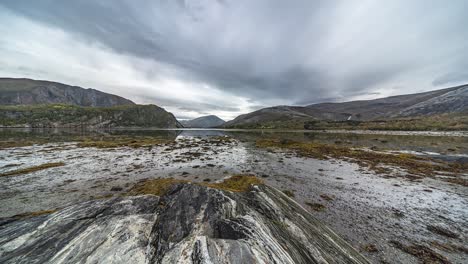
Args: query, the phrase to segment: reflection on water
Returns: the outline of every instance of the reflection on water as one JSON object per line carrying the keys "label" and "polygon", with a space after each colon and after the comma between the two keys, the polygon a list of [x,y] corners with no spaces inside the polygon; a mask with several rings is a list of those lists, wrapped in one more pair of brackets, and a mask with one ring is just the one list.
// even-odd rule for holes
{"label": "reflection on water", "polygon": [[174,140],[178,137],[196,137],[229,136],[234,138],[243,142],[255,142],[255,140],[269,138],[286,139],[296,141],[316,142],[320,143],[333,144],[354,147],[365,147],[375,149],[432,153],[438,153],[450,156],[466,156],[468,153],[468,137],[452,136],[396,135],[384,135],[380,134],[372,135],[363,134],[337,133],[327,133],[308,131],[285,131],[263,130],[204,130],[198,129],[176,130],[154,130],[136,129],[126,130],[122,129],[114,130],[84,130],[62,129],[0,129],[0,140],[5,141],[28,140],[40,140],[50,142],[64,142],[76,140],[77,137],[96,136],[136,136],[155,137],[170,140]]}

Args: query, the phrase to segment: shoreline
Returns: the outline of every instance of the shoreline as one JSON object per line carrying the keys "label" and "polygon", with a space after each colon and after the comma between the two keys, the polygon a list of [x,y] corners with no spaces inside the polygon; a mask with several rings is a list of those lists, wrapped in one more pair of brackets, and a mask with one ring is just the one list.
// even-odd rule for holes
{"label": "shoreline", "polygon": [[379,135],[413,136],[428,136],[451,137],[468,137],[468,131],[421,131],[387,130],[315,130],[293,129],[241,129],[219,128],[168,128],[146,127],[124,127],[102,128],[65,127],[44,127],[40,128],[24,127],[8,127],[0,126],[0,130],[29,130],[33,131],[44,130],[53,130],[76,131],[215,131],[238,132],[250,132],[273,133],[312,133],[339,134]]}

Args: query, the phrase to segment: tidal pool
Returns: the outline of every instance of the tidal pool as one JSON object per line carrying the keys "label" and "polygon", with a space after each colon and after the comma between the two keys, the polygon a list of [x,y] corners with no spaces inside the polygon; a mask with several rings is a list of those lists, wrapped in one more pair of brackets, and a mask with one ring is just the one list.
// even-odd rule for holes
{"label": "tidal pool", "polygon": [[[198,182],[215,182],[236,174],[254,175],[287,194],[320,220],[328,225],[375,263],[417,263],[417,258],[409,252],[419,250],[435,257],[439,254],[453,263],[466,263],[468,248],[467,244],[468,224],[468,190],[464,183],[468,178],[467,172],[459,173],[460,184],[444,181],[445,173],[432,177],[399,177],[408,173],[392,167],[392,173],[378,173],[357,162],[338,158],[320,159],[305,157],[287,149],[256,147],[256,141],[262,139],[274,139],[279,141],[308,142],[387,153],[408,153],[440,160],[464,164],[468,163],[468,137],[464,134],[428,134],[406,133],[402,135],[375,133],[369,134],[292,131],[200,130],[128,130],[96,131],[4,129],[0,131],[2,146],[0,150],[0,174],[6,175],[0,177],[0,218],[40,211],[59,209],[71,204],[94,199],[105,199],[113,196],[124,195],[137,183],[154,178],[172,178]],[[128,142],[151,138],[160,139],[162,143],[148,146],[130,147],[125,144],[113,148],[83,147],[78,144],[84,140],[110,140],[118,142],[124,138]],[[57,165],[33,170],[44,163]],[[15,171],[20,173],[7,175]]]}

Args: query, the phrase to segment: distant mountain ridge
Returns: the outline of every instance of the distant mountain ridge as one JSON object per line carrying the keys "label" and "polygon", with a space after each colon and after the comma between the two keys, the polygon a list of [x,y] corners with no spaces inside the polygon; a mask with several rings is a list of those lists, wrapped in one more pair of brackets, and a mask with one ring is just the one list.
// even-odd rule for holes
{"label": "distant mountain ridge", "polygon": [[363,121],[384,120],[407,117],[428,116],[452,113],[461,113],[468,112],[468,85],[454,87],[421,93],[395,96],[371,100],[354,101],[339,103],[322,103],[305,106],[278,106],[265,108],[246,114],[239,116],[225,124],[224,127],[247,127],[252,128],[275,125],[281,122],[295,122],[300,123],[315,120],[342,121]]}
{"label": "distant mountain ridge", "polygon": [[86,89],[76,86],[72,86],[55,82],[27,79],[5,78],[0,78],[0,105],[26,105],[49,104],[66,104],[80,106],[105,107],[109,107],[121,105],[136,105],[132,101],[116,95],[106,93],[93,89]]}
{"label": "distant mountain ridge", "polygon": [[181,122],[184,127],[191,128],[212,128],[221,126],[226,122],[223,120],[215,115],[207,115],[209,116],[204,116],[190,120],[182,121]]}

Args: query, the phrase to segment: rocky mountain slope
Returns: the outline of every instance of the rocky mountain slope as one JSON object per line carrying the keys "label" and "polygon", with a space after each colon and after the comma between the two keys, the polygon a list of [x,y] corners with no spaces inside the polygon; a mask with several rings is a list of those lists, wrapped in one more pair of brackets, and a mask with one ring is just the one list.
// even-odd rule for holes
{"label": "rocky mountain slope", "polygon": [[247,192],[233,192],[192,184],[178,184],[173,186],[161,197],[150,195],[116,198],[92,201],[68,207],[53,214],[27,218],[9,218],[0,220],[0,263],[6,263],[261,263],[369,263],[359,253],[304,209],[280,191],[264,185],[251,186]]}
{"label": "rocky mountain slope", "polygon": [[306,121],[312,119],[311,116],[303,112],[303,107],[285,106],[276,106],[274,107],[264,108],[247,114],[241,115],[237,117],[233,120],[227,122],[222,126],[229,128],[255,128],[260,125],[264,125],[270,123],[284,122],[288,122],[292,120],[297,120]]}
{"label": "rocky mountain slope", "polygon": [[191,128],[212,128],[222,126],[225,122],[225,121],[215,115],[207,115],[209,116],[204,116],[190,120],[185,121],[181,121],[184,127]]}
{"label": "rocky mountain slope", "polygon": [[9,106],[0,106],[0,127],[19,127],[42,128],[60,127],[77,128],[101,128],[124,127],[145,127],[168,128],[177,128],[182,126],[172,114],[157,106],[153,105],[131,105],[108,107],[85,107],[69,105],[53,104],[55,105]]}
{"label": "rocky mountain slope", "polygon": [[183,127],[173,115],[162,108],[154,105],[138,105],[131,101],[116,95],[109,94],[93,89],[85,89],[54,82],[25,79],[0,78],[0,127],[28,127],[35,128],[58,127],[101,128],[124,127],[141,127],[174,128]]}
{"label": "rocky mountain slope", "polygon": [[460,113],[468,111],[468,85],[458,88],[443,94],[418,103],[404,109],[397,114],[399,116],[410,116],[427,115],[431,115],[443,113]]}
{"label": "rocky mountain slope", "polygon": [[226,123],[225,127],[253,127],[276,125],[280,122],[286,121],[290,123],[295,121],[301,123],[320,120],[335,121],[362,121],[385,120],[406,117],[416,117],[437,115],[444,114],[456,114],[468,112],[468,85],[455,87],[422,93],[396,96],[372,100],[355,101],[340,103],[323,103],[305,106],[279,106],[261,109],[254,112],[239,116],[233,120]]}
{"label": "rocky mountain slope", "polygon": [[135,103],[129,100],[119,96],[102,92],[94,89],[86,89],[76,86],[72,86],[55,82],[26,79],[0,78],[0,105],[24,105],[47,104],[67,104],[81,106],[106,107],[121,105],[134,105]]}

